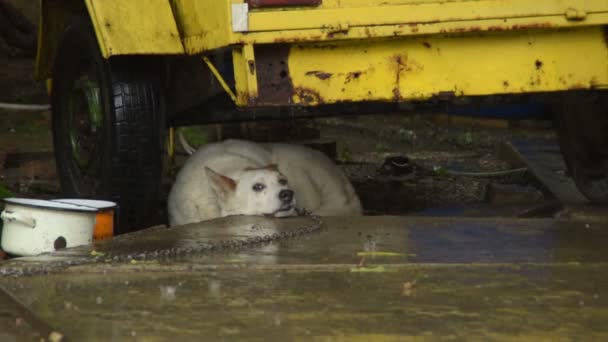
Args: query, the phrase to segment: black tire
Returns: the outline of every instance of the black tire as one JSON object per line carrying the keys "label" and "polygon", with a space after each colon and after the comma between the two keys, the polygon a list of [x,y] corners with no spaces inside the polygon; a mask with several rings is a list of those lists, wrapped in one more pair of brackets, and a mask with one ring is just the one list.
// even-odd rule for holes
{"label": "black tire", "polygon": [[119,203],[118,223],[114,230],[116,234],[132,231],[152,223],[149,219],[155,216],[162,177],[163,146],[165,127],[164,102],[161,89],[162,62],[157,57],[114,57],[108,60],[102,58],[92,26],[86,14],[73,19],[63,32],[58,47],[53,72],[52,111],[52,122],[55,159],[64,196],[108,199]]}
{"label": "black tire", "polygon": [[561,150],[570,174],[580,191],[590,200],[597,203],[608,203],[608,91],[592,91],[573,91],[563,94],[556,109],[558,138]]}

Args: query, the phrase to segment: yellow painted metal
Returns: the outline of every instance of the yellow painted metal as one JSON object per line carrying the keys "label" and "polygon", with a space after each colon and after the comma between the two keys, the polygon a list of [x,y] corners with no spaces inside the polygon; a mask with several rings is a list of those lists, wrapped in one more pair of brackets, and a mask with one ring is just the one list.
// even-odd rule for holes
{"label": "yellow painted metal", "polygon": [[[346,0],[323,0],[321,4],[315,8],[323,9],[346,8],[374,7],[388,5],[419,5],[437,3],[442,3],[446,4],[453,3],[482,3],[489,0]],[[563,4],[567,4],[570,6],[578,6],[582,4],[585,6],[585,0],[560,0],[559,2]],[[542,1],[533,1],[540,6],[544,6]],[[516,3],[511,0],[506,1],[515,5]],[[303,9],[308,7],[302,7],[297,10]]]}
{"label": "yellow painted metal", "polygon": [[608,0],[405,0],[324,0],[321,6],[312,7],[251,9],[248,16],[250,31],[241,33],[231,31],[231,5],[244,2],[241,0],[171,0],[178,19],[186,53],[192,54],[238,44],[254,44],[280,42],[292,42],[361,39],[455,32],[513,30],[533,28],[554,28],[589,26],[608,24]]}
{"label": "yellow painted metal", "polygon": [[171,0],[175,15],[178,20],[179,29],[183,39],[184,47],[187,53],[193,54],[225,46],[232,44],[235,36],[232,32],[231,19],[231,3],[241,3],[244,1],[216,0]]}
{"label": "yellow painted metal", "polygon": [[113,55],[130,54],[183,54],[184,50],[170,4],[165,0],[132,0],[126,1],[116,0],[41,0],[41,10],[36,75],[38,79],[45,79],[50,77],[56,49],[59,40],[64,29],[72,17],[88,10],[97,35],[98,40],[104,59]]}
{"label": "yellow painted metal", "polygon": [[167,153],[170,160],[173,160],[175,152],[174,143],[174,136],[175,128],[170,126],[169,131],[167,145]]}
{"label": "yellow painted metal", "polygon": [[204,56],[203,55],[203,60],[208,67],[216,78],[222,87],[230,97],[236,104],[237,101],[237,97],[227,83],[223,77],[217,69],[209,59],[208,57]]}
{"label": "yellow painted metal", "polygon": [[258,89],[257,78],[254,55],[253,45],[244,45],[233,49],[233,59],[237,100],[236,105],[243,106],[249,104],[251,99],[258,97]]}
{"label": "yellow painted metal", "polygon": [[[90,14],[104,58],[121,54],[194,54],[225,47],[232,48],[237,105],[242,106],[253,104],[258,94],[258,86],[254,45],[272,43],[291,44],[288,61],[294,96],[285,103],[308,104],[356,101],[424,99],[441,92],[452,92],[458,95],[476,95],[544,91],[607,86],[606,45],[601,26],[608,25],[608,0],[326,0],[318,7],[275,8],[253,9],[248,13],[248,32],[232,32],[232,5],[242,4],[243,0],[43,0],[38,63],[38,76],[48,78],[58,36],[70,16],[81,11],[84,3]],[[331,74],[331,78],[319,79],[311,70]],[[542,60],[542,68],[536,69],[536,60]]]}
{"label": "yellow painted metal", "polygon": [[606,25],[608,24],[608,12],[590,15],[583,21],[569,21],[565,16],[549,17],[544,17],[542,22],[535,18],[494,19],[490,20],[472,20],[452,22],[443,22],[423,24],[391,25],[355,27],[349,28],[348,32],[337,33],[326,29],[315,29],[280,31],[270,31],[250,33],[242,36],[238,39],[238,43],[245,44],[290,43],[299,43],[309,41],[334,41],[370,39],[376,38],[420,36],[433,34],[448,35],[458,35],[469,32],[478,32],[521,31],[530,29],[547,28],[553,29],[572,28]]}
{"label": "yellow painted metal", "polygon": [[564,17],[567,13],[580,12],[581,16],[585,13],[599,13],[608,11],[608,1],[604,0],[569,1],[549,0],[508,0],[479,0],[471,1],[434,2],[394,5],[386,4],[374,6],[368,6],[341,8],[302,9],[298,10],[282,11],[275,9],[268,9],[251,11],[249,17],[249,32],[289,30],[323,28],[333,29],[337,32],[343,32],[351,27],[362,26],[389,25],[415,23],[450,22],[468,20],[479,20],[513,18],[537,17],[540,21],[545,17]]}
{"label": "yellow painted metal", "polygon": [[113,55],[142,54],[183,54],[184,50],[170,4],[165,0],[85,0],[96,33],[103,57],[107,58]]}
{"label": "yellow painted metal", "polygon": [[[455,36],[434,36],[404,39],[294,45],[289,52],[289,73],[295,90],[291,101],[295,104],[311,105],[347,101],[398,101],[429,98],[439,94],[476,95],[535,92],[602,87],[608,86],[608,52],[601,27],[594,27],[559,31],[547,30],[474,34]],[[316,77],[320,74],[330,74],[330,77]]]}

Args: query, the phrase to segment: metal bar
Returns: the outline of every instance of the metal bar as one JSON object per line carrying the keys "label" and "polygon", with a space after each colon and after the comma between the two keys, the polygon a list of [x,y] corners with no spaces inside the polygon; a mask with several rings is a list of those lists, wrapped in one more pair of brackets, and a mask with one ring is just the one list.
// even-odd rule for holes
{"label": "metal bar", "polygon": [[225,81],[217,69],[212,63],[207,56],[202,56],[203,60],[207,65],[216,78],[219,82],[222,87],[228,94],[234,102],[238,101],[236,96],[232,90]]}

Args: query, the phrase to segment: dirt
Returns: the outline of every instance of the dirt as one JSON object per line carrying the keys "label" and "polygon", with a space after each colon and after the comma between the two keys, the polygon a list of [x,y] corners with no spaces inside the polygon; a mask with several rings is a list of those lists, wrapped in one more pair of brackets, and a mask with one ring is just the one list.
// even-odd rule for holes
{"label": "dirt", "polygon": [[[527,172],[507,173],[522,166],[504,159],[500,154],[500,146],[505,141],[531,136],[542,137],[554,134],[550,129],[494,128],[485,128],[486,120],[474,120],[468,125],[454,125],[440,121],[444,115],[440,114],[412,115],[395,114],[389,115],[323,119],[316,121],[314,125],[320,130],[322,138],[338,141],[338,155],[343,168],[355,185],[369,214],[397,214],[435,207],[480,203],[486,202],[488,186],[492,183],[526,185],[535,182]],[[408,158],[413,170],[409,177],[393,177],[383,174],[381,168],[386,158],[401,156]],[[491,176],[496,171],[507,171],[505,175]],[[469,176],[456,175],[464,173]]]}

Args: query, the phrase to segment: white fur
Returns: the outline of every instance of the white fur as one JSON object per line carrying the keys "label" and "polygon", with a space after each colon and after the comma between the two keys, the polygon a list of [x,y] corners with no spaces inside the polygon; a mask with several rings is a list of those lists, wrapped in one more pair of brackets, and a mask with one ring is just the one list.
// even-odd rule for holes
{"label": "white fur", "polygon": [[[169,220],[171,225],[178,225],[206,220],[218,217],[241,214],[255,215],[270,214],[277,216],[293,215],[294,211],[286,212],[276,212],[282,204],[278,200],[278,194],[281,190],[289,188],[295,192],[295,205],[322,216],[350,216],[362,214],[361,204],[352,186],[344,174],[322,153],[305,147],[285,144],[260,144],[239,140],[228,140],[223,142],[206,145],[194,153],[187,161],[178,174],[169,196],[168,203]],[[206,167],[237,182],[236,191],[223,196],[205,172]],[[264,196],[251,190],[251,186],[257,182],[264,183],[267,191]],[[279,171],[267,169],[245,170],[249,168],[262,168],[271,164],[276,164]],[[278,181],[281,174],[287,176],[288,185],[281,185]]]}

